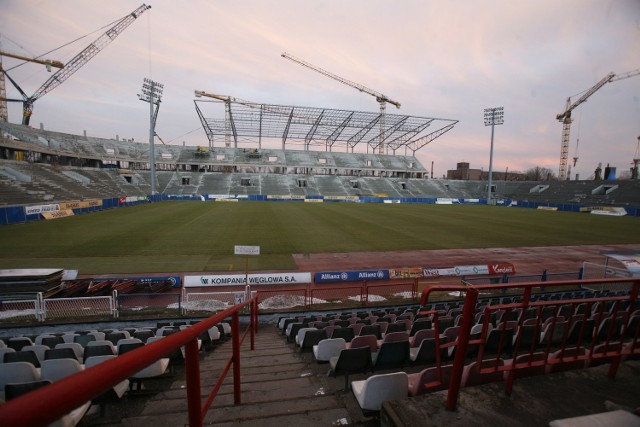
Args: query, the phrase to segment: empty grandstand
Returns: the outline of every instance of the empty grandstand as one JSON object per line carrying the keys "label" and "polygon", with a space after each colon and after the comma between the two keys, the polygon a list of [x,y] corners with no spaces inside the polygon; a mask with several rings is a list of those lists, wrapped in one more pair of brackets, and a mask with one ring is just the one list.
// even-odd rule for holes
{"label": "empty grandstand", "polygon": [[[439,200],[485,203],[487,180],[429,179],[429,172],[414,155],[396,155],[264,148],[208,147],[161,145],[155,149],[157,193],[165,197],[246,198],[257,200],[277,199],[334,198],[352,201],[381,201],[392,199],[396,201],[433,203]],[[82,199],[144,197],[150,194],[149,145],[145,143],[62,133],[2,122],[0,128],[4,135],[0,140],[0,205],[11,206]],[[592,181],[498,181],[493,182],[493,196],[504,204],[532,207],[543,205],[558,205],[560,209],[577,211],[598,206],[615,206],[628,208],[628,214],[635,215],[640,204],[640,180]]]}

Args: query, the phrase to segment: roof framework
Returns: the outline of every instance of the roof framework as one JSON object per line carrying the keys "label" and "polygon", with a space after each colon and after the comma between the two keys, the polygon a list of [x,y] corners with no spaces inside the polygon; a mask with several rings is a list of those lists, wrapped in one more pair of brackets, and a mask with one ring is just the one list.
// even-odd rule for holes
{"label": "roof framework", "polygon": [[[341,150],[352,151],[360,144],[366,145],[367,152],[377,150],[382,144],[387,154],[395,154],[398,149],[414,153],[454,127],[458,120],[422,117],[396,114],[385,114],[384,118],[379,112],[368,112],[310,107],[261,104],[229,98],[225,101],[211,100],[194,100],[195,106],[211,147],[224,145],[238,148],[239,144],[245,144],[261,147],[267,140],[280,142],[284,151],[288,145],[304,145],[305,150],[311,149],[328,151]],[[225,118],[211,118],[206,116],[202,107],[206,108],[207,112],[223,108]],[[202,103],[210,104],[205,107]]]}

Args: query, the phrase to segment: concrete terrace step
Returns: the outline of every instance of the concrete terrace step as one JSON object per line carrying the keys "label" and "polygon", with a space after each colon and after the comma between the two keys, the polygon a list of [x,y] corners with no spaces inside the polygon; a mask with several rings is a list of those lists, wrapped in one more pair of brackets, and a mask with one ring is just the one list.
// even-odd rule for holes
{"label": "concrete terrace step", "polygon": [[[255,351],[249,351],[249,336],[242,346],[241,363],[241,405],[234,405],[232,373],[227,376],[202,424],[217,426],[240,426],[249,425],[272,426],[298,426],[367,425],[370,419],[364,418],[351,392],[342,391],[343,378],[327,378],[328,365],[317,365],[310,353],[300,353],[280,335],[273,325],[263,325],[255,337]],[[178,365],[172,378],[164,381],[161,388],[152,383],[147,394],[134,392],[108,408],[106,418],[101,419],[94,413],[88,413],[82,421],[81,426],[107,425],[118,426],[180,426],[188,424],[188,418],[184,366]],[[213,350],[201,356],[200,361],[202,399],[206,398],[231,355],[232,341],[228,339]]]}

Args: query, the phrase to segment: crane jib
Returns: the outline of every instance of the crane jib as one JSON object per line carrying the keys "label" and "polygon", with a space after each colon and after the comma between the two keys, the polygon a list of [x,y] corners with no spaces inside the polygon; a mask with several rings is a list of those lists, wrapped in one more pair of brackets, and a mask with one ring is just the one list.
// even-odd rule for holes
{"label": "crane jib", "polygon": [[73,74],[84,65],[127,28],[139,16],[152,7],[145,4],[144,3],[131,13],[127,15],[116,23],[96,40],[84,49],[68,62],[66,66],[62,68],[55,73],[30,97],[25,97],[23,104],[23,117],[22,124],[29,125],[30,117],[32,113],[33,104],[36,100],[57,87],[69,78]]}

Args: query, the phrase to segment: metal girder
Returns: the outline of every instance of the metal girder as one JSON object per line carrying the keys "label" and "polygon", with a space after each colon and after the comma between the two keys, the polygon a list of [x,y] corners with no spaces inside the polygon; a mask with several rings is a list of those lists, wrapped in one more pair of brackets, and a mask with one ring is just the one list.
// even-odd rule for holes
{"label": "metal girder", "polygon": [[406,144],[409,149],[412,150],[413,155],[415,156],[415,152],[428,144],[445,133],[452,129],[458,122],[457,119],[448,125],[429,134],[419,138],[417,140],[411,141]]}
{"label": "metal girder", "polygon": [[[206,102],[218,112],[214,117],[226,114],[226,122],[230,121],[229,116],[221,106],[228,105],[234,129],[234,135],[238,143],[250,143],[255,142],[255,146],[268,142],[303,146],[308,150],[314,145],[329,151],[336,147],[343,147],[347,150],[352,149],[364,141],[377,143],[373,147],[386,146],[389,141],[389,147],[395,150],[412,139],[416,140],[427,127],[437,125],[442,126],[458,122],[454,120],[392,114],[387,114],[383,117],[380,113],[312,107],[290,106],[241,102],[231,96],[223,99],[196,100],[198,114],[203,115],[200,102]],[[225,120],[204,117],[201,121],[210,140],[214,137],[219,141],[225,136]],[[227,122],[226,129],[231,126]]]}
{"label": "metal girder", "polygon": [[326,144],[330,147],[332,147],[336,140],[347,126],[350,122],[355,112],[351,112],[343,122],[339,124],[333,132],[329,136],[325,141],[325,145]]}
{"label": "metal girder", "polygon": [[427,128],[435,119],[432,119],[419,125],[410,130],[408,130],[404,133],[396,138],[393,142],[389,142],[388,145],[393,151],[395,155],[396,150],[402,146],[407,144],[410,140],[410,138]]}
{"label": "metal girder", "polygon": [[[389,128],[385,129],[384,136],[383,134],[381,139],[377,137],[369,141],[368,143],[374,150],[382,145],[386,143],[387,139],[398,129],[407,122],[410,116],[404,116],[398,121],[393,125]],[[377,139],[379,144],[373,145],[371,143]]]}
{"label": "metal girder", "polygon": [[325,113],[325,112],[324,108],[318,117],[305,137],[305,147],[308,147],[309,143],[313,140],[313,137],[317,129],[320,124]]}
{"label": "metal girder", "polygon": [[368,123],[369,124],[364,127],[359,131],[352,137],[347,141],[347,148],[352,148],[356,146],[377,123],[381,120],[383,116],[382,114],[378,114],[376,118]]}
{"label": "metal girder", "polygon": [[295,107],[291,107],[291,109],[282,137],[283,150],[284,148],[289,131],[294,114]]}

